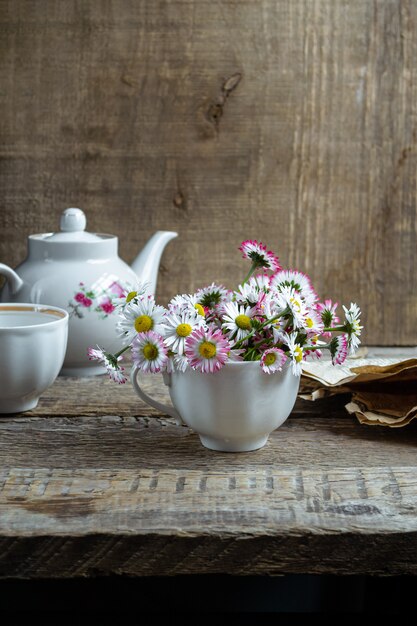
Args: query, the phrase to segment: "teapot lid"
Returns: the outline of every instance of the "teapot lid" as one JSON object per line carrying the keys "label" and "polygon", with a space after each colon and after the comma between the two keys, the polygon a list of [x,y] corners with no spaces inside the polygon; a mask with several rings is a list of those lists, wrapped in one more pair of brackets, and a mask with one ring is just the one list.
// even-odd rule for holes
{"label": "teapot lid", "polygon": [[86,217],[83,211],[78,208],[69,208],[64,210],[60,219],[60,232],[51,234],[44,238],[44,241],[79,242],[93,242],[102,241],[102,237],[92,233],[85,232],[86,224]]}

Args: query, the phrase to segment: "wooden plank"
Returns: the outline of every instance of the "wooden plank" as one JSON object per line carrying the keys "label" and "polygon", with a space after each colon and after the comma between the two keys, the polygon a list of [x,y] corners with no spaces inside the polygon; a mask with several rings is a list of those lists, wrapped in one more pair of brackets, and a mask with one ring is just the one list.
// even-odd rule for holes
{"label": "wooden plank", "polygon": [[128,534],[155,534],[197,537],[212,536],[249,538],[260,536],[349,533],[373,535],[401,532],[417,533],[417,473],[415,468],[405,467],[340,468],[335,467],[324,470],[293,467],[271,467],[216,471],[208,469],[151,470],[55,469],[11,468],[3,479],[0,497],[0,533],[4,537],[62,536],[85,536],[98,533],[111,535]]}
{"label": "wooden plank", "polygon": [[15,266],[26,256],[26,234],[55,230],[62,208],[76,204],[87,210],[90,230],[118,234],[122,256],[129,262],[156,229],[178,230],[180,237],[165,251],[157,295],[163,303],[175,293],[193,290],[214,280],[233,286],[245,275],[244,263],[236,249],[242,239],[259,238],[276,250],[284,264],[309,272],[319,293],[342,302],[358,301],[364,312],[366,342],[409,345],[415,342],[417,275],[415,268],[417,228],[416,211],[417,4],[408,0],[387,0],[376,2],[332,0],[264,0],[214,3],[210,0],[92,0],[87,3],[42,1],[42,11],[26,0],[4,0],[0,6],[0,101],[2,125],[1,166],[0,260]]}
{"label": "wooden plank", "polygon": [[313,573],[359,573],[388,574],[417,572],[416,469],[376,467],[371,470],[345,469],[323,472],[293,468],[224,473],[194,471],[58,470],[39,470],[11,469],[0,495],[0,576],[32,577],[105,575],[113,573],[135,575],[168,575],[192,573],[271,574],[296,572]]}
{"label": "wooden plank", "polygon": [[104,416],[83,418],[3,418],[0,422],[0,467],[65,468],[109,468],[193,469],[202,468],[225,472],[232,468],[258,468],[268,466],[310,468],[389,466],[416,467],[417,425],[411,424],[402,430],[362,426],[350,416],[336,418],[325,413],[320,417],[314,416],[295,419],[291,418],[270,435],[267,445],[258,451],[238,454],[213,452],[201,446],[198,436],[190,428],[175,425],[171,419],[165,418]]}

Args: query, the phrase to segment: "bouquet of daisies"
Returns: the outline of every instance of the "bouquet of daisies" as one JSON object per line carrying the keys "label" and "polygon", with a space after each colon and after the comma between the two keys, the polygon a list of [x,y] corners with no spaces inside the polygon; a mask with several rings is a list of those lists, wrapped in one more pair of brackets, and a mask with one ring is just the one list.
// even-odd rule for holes
{"label": "bouquet of daisies", "polygon": [[303,362],[309,355],[320,359],[324,349],[329,350],[333,364],[342,364],[349,353],[354,353],[360,342],[360,309],[352,302],[349,308],[343,306],[345,320],[341,321],[337,315],[337,303],[327,300],[320,302],[309,277],[300,271],[282,268],[276,255],[256,240],[243,241],[239,249],[251,265],[246,277],[234,292],[214,283],[193,293],[174,296],[166,309],[156,303],[154,297],[146,293],[147,286],[140,284],[116,303],[119,314],[118,328],[123,346],[119,352],[112,354],[98,347],[88,349],[89,358],[103,363],[114,382],[123,383],[127,381],[120,362],[125,351],[131,349],[133,361],[142,372],[153,373],[176,370],[183,371],[189,368],[210,374],[219,371],[228,361],[257,361],[266,375],[280,370],[288,361],[294,374],[300,376]]}

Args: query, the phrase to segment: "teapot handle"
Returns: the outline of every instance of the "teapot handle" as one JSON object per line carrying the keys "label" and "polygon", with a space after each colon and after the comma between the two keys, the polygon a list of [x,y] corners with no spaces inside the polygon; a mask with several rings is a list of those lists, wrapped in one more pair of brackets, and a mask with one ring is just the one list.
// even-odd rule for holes
{"label": "teapot handle", "polygon": [[[140,386],[138,380],[138,375],[140,371],[136,365],[134,365],[131,372],[131,381],[135,390],[137,394],[143,401],[165,414],[167,414],[175,418],[177,425],[182,425],[184,423],[180,415],[174,407],[170,406],[160,403],[152,398],[146,394]],[[170,381],[171,375],[164,373],[164,381],[167,386],[170,386]]]}
{"label": "teapot handle", "polygon": [[15,295],[19,291],[23,284],[23,280],[19,277],[17,273],[8,266],[4,264],[0,263],[0,275],[4,275],[7,280],[9,284],[10,295]]}

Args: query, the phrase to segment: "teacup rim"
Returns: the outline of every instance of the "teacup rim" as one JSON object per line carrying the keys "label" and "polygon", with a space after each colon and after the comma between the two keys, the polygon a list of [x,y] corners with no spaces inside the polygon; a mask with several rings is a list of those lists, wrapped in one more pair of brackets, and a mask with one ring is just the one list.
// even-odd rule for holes
{"label": "teacup rim", "polygon": [[44,313],[55,317],[54,318],[41,324],[28,324],[16,326],[12,326],[2,327],[0,324],[0,333],[15,330],[23,331],[24,330],[32,330],[36,328],[49,327],[67,322],[69,318],[68,312],[63,308],[52,305],[40,303],[20,303],[6,302],[4,303],[0,303],[0,313],[3,311],[17,312],[22,311],[27,311],[37,313]]}

